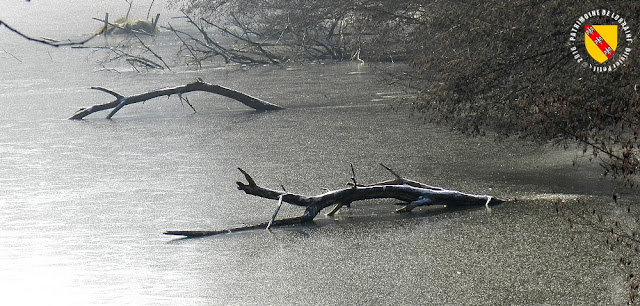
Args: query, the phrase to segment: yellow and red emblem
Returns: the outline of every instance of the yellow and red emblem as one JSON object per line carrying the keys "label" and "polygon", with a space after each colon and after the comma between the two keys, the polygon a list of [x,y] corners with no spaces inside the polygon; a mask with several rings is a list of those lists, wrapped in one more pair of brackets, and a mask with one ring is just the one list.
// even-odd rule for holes
{"label": "yellow and red emblem", "polygon": [[603,63],[612,57],[617,47],[618,39],[618,25],[585,25],[585,36],[584,43],[587,51],[591,57],[599,63]]}

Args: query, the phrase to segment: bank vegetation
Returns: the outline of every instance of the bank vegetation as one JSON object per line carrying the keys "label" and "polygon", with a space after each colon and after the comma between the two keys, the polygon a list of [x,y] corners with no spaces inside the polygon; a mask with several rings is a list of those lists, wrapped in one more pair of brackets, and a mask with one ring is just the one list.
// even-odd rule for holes
{"label": "bank vegetation", "polygon": [[[519,137],[542,142],[552,141],[563,147],[579,146],[587,157],[601,165],[604,174],[618,179],[622,184],[635,190],[640,163],[640,69],[638,65],[640,54],[635,39],[640,37],[640,2],[627,0],[609,1],[571,1],[549,0],[527,1],[473,0],[459,1],[379,0],[353,1],[310,0],[300,1],[268,0],[173,0],[173,5],[182,9],[188,22],[198,29],[201,37],[183,35],[185,53],[195,64],[218,56],[228,62],[249,63],[274,63],[328,60],[354,60],[364,62],[406,62],[409,68],[390,79],[416,91],[416,99],[411,101],[415,111],[429,120],[446,124],[463,133],[481,135],[488,131],[504,137]],[[567,217],[572,228],[582,225],[603,233],[608,247],[617,254],[629,285],[628,303],[636,303],[640,281],[637,261],[640,250],[639,217],[631,201],[621,206],[627,222],[618,217],[608,218],[596,208],[582,210]],[[622,60],[622,64],[611,71],[597,72],[583,66],[585,61],[595,64],[584,51],[580,61],[572,47],[584,49],[584,24],[611,24],[623,19],[626,24],[619,23],[618,48],[611,62]],[[595,10],[608,11],[611,15],[589,17],[588,21],[579,21],[581,16]],[[229,37],[236,43],[223,47],[212,37]],[[572,28],[577,23],[577,29],[574,42],[570,40]],[[612,202],[620,200],[614,191]],[[558,205],[558,213],[563,213],[563,205]]]}
{"label": "bank vegetation", "polygon": [[[187,21],[199,30],[200,36],[183,36],[185,43],[183,53],[196,63],[217,56],[228,62],[251,63],[273,63],[327,60],[356,60],[365,62],[400,61],[410,64],[409,68],[396,78],[417,92],[417,99],[412,102],[416,110],[431,120],[445,123],[465,133],[480,134],[486,131],[538,140],[553,140],[566,144],[577,143],[601,163],[607,174],[622,178],[629,185],[635,185],[634,177],[638,170],[640,104],[638,90],[638,52],[630,52],[624,64],[612,72],[596,73],[581,66],[570,51],[570,29],[579,17],[595,8],[608,10],[628,19],[633,36],[637,36],[639,27],[632,21],[640,19],[640,3],[633,1],[585,1],[578,4],[564,1],[412,1],[378,0],[347,2],[324,0],[297,1],[217,0],[174,0],[173,5],[181,8]],[[213,38],[228,37],[236,43],[224,47]],[[606,22],[601,17],[593,22]]]}

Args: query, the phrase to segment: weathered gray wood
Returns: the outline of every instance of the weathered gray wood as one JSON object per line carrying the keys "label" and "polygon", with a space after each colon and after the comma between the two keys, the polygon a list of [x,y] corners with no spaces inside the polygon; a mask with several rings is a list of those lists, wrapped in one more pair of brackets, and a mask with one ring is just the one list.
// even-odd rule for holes
{"label": "weathered gray wood", "polygon": [[[190,237],[200,237],[231,233],[253,230],[260,229],[267,229],[269,221],[257,224],[221,230],[179,230],[167,231],[163,233],[166,235],[170,235]],[[308,223],[314,219],[304,216],[299,216],[297,217],[287,218],[273,221],[270,227],[278,226],[282,226],[297,225]]]}
{"label": "weathered gray wood", "polygon": [[104,25],[104,29],[103,32],[105,36],[107,36],[109,32],[108,30],[109,22],[109,12],[105,13]]}
{"label": "weathered gray wood", "polygon": [[278,205],[271,218],[271,219],[267,225],[266,229],[269,230],[276,218],[278,213],[282,206],[282,196],[279,197]]}
{"label": "weathered gray wood", "polygon": [[452,207],[486,206],[499,204],[505,201],[488,195],[475,195],[453,190],[448,190],[423,184],[415,181],[402,178],[386,166],[382,165],[394,175],[396,179],[382,182],[371,185],[355,185],[345,188],[331,191],[315,196],[309,196],[271,189],[258,186],[254,179],[243,169],[238,168],[248,183],[237,182],[238,189],[247,194],[288,203],[306,208],[304,214],[297,217],[278,220],[237,228],[226,230],[198,231],[168,231],[164,234],[192,237],[207,236],[254,229],[305,223],[310,222],[324,209],[330,206],[335,205],[329,214],[333,214],[343,206],[362,200],[390,198],[400,200],[404,206],[395,212],[402,213],[410,212],[417,207],[429,205],[444,205]]}
{"label": "weathered gray wood", "polygon": [[158,13],[155,18],[154,20],[152,17],[152,25],[155,30],[157,28],[157,24],[160,17],[160,13]]}
{"label": "weathered gray wood", "polygon": [[[498,204],[505,201],[486,195],[477,195],[464,193],[453,190],[439,189],[429,186],[429,188],[415,187],[405,183],[404,179],[395,180],[368,185],[358,185],[337,190],[314,196],[307,196],[270,189],[258,186],[245,170],[240,169],[247,179],[249,183],[237,182],[238,188],[248,194],[265,198],[276,200],[281,196],[283,201],[293,205],[306,207],[305,215],[315,216],[324,208],[334,205],[348,205],[356,201],[371,199],[393,198],[401,201],[407,205],[401,208],[396,212],[408,212],[417,207],[429,205],[466,206],[482,206],[488,203],[491,205]],[[418,183],[407,179],[406,182],[413,184]]]}
{"label": "weathered gray wood", "polygon": [[82,108],[72,115],[69,119],[81,119],[93,113],[109,109],[114,109],[107,117],[108,120],[118,111],[126,105],[142,102],[155,98],[164,96],[179,95],[190,92],[199,91],[214,93],[239,101],[247,106],[257,110],[279,110],[283,108],[274,104],[219,85],[210,84],[198,79],[197,81],[184,85],[159,89],[136,95],[128,96],[123,96],[111,90],[100,87],[92,87],[92,89],[99,90],[112,95],[117,99],[109,103],[94,105],[88,108]]}

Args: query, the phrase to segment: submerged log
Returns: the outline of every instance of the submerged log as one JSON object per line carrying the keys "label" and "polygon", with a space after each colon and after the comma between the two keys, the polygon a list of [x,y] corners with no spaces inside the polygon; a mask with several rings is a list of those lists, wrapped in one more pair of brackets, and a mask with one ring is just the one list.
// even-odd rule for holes
{"label": "submerged log", "polygon": [[[345,188],[331,191],[315,196],[308,196],[261,187],[255,181],[244,169],[238,168],[248,182],[237,182],[238,189],[248,194],[268,199],[276,200],[307,208],[302,216],[277,220],[272,220],[270,227],[309,223],[324,209],[330,206],[335,206],[327,215],[332,215],[344,206],[349,206],[353,202],[370,199],[382,199],[389,198],[399,200],[402,207],[395,212],[400,213],[407,213],[420,206],[435,205],[442,205],[453,207],[487,206],[503,203],[503,200],[487,195],[474,195],[427,185],[416,181],[405,179],[399,176],[389,168],[381,164],[386,169],[397,177],[393,180],[384,181],[370,185],[358,185],[353,177],[353,184]],[[163,234],[176,235],[191,237],[207,236],[269,227],[269,221],[259,224],[225,230],[197,231],[168,231]]]}
{"label": "submerged log", "polygon": [[[417,207],[429,205],[466,206],[477,206],[498,204],[505,201],[486,195],[476,195],[463,193],[458,191],[429,186],[421,183],[400,178],[395,180],[382,182],[371,185],[355,185],[346,188],[330,191],[320,195],[312,196],[301,195],[262,187],[258,186],[250,175],[243,170],[239,168],[249,183],[237,182],[238,188],[248,194],[269,199],[278,200],[282,195],[282,201],[293,205],[306,207],[304,215],[313,218],[323,209],[333,205],[337,207],[349,206],[352,202],[371,199],[393,198],[401,201],[402,207],[395,212],[409,212]],[[338,212],[334,207],[332,213]]]}
{"label": "submerged log", "polygon": [[[167,231],[163,233],[166,235],[172,235],[190,237],[200,237],[239,232],[252,230],[259,229],[269,229],[269,222],[264,222],[258,224],[232,228],[221,230],[181,230]],[[296,217],[288,218],[272,221],[270,227],[286,226],[293,225],[298,225],[307,223],[312,221],[313,218],[309,218],[304,216],[300,216]]]}
{"label": "submerged log", "polygon": [[136,95],[128,96],[124,96],[118,93],[108,89],[100,87],[90,87],[93,89],[105,92],[115,97],[117,99],[108,103],[95,105],[88,108],[82,108],[72,115],[69,119],[81,119],[93,113],[109,109],[113,109],[106,118],[110,119],[123,107],[127,105],[146,101],[155,98],[165,96],[177,95],[193,109],[193,107],[186,98],[183,98],[182,95],[189,92],[199,91],[208,92],[224,96],[239,101],[247,106],[257,110],[279,110],[283,108],[274,104],[222,86],[206,83],[201,79],[184,85],[159,89]]}

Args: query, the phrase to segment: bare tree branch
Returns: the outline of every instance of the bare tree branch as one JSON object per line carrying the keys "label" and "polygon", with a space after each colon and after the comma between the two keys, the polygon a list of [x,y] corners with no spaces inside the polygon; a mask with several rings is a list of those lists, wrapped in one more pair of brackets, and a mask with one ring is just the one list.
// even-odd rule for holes
{"label": "bare tree branch", "polygon": [[[210,84],[199,79],[189,84],[179,86],[159,89],[136,95],[128,96],[121,95],[111,90],[100,87],[91,87],[93,89],[105,92],[117,98],[109,103],[95,105],[88,108],[83,108],[79,110],[72,116],[68,119],[82,119],[92,113],[109,109],[113,109],[106,118],[110,120],[114,114],[126,105],[142,102],[162,96],[180,95],[190,92],[197,91],[201,91],[213,93],[228,97],[236,100],[248,106],[257,110],[279,110],[283,108],[274,104],[222,86]],[[193,106],[187,100],[187,102],[193,110]]]}
{"label": "bare tree branch", "polygon": [[[274,220],[277,210],[272,217],[270,221],[257,224],[223,230],[167,231],[163,234],[191,237],[199,237],[264,228],[300,224],[311,222],[318,214],[322,210],[335,204],[329,215],[333,214],[341,207],[360,200],[390,198],[400,200],[403,207],[395,211],[401,213],[410,212],[417,207],[428,205],[445,205],[455,207],[462,207],[485,206],[500,204],[506,201],[486,195],[475,195],[453,190],[449,190],[433,187],[399,177],[394,180],[381,182],[370,185],[358,185],[331,191],[315,196],[303,195],[261,187],[255,181],[245,170],[238,168],[248,183],[237,182],[238,189],[248,194],[268,199],[277,200],[279,205],[283,202],[306,208],[304,214],[296,217]],[[382,166],[393,173],[388,167]],[[415,187],[417,186],[429,186],[427,187]]]}
{"label": "bare tree branch", "polygon": [[84,40],[75,42],[71,41],[63,42],[46,38],[36,38],[29,36],[14,28],[10,26],[6,23],[0,20],[0,27],[4,26],[11,31],[27,40],[55,47],[68,46],[74,46],[83,45],[95,38],[99,34],[93,34],[89,37]]}

